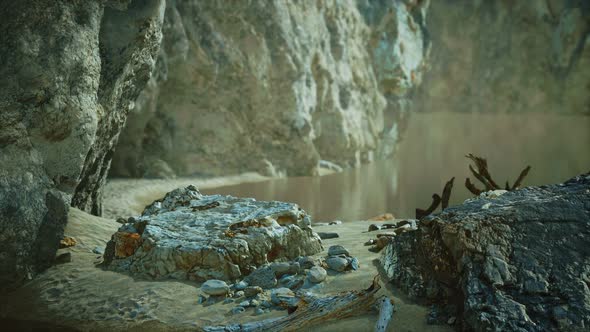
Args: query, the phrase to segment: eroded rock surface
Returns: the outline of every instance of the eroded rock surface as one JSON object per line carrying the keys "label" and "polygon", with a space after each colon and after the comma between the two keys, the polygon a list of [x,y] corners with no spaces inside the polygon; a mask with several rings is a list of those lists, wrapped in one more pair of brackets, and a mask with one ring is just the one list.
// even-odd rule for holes
{"label": "eroded rock surface", "polygon": [[590,173],[573,178],[563,184],[525,188],[498,196],[470,199],[461,205],[449,208],[440,214],[426,217],[420,221],[418,230],[404,233],[394,238],[384,251],[381,262],[389,278],[413,297],[421,298],[462,308],[463,328],[467,330],[529,331],[586,330],[590,322]]}
{"label": "eroded rock surface", "polygon": [[306,175],[315,173],[321,159],[335,170],[372,160],[376,154],[386,156],[393,152],[401,129],[398,123],[407,107],[411,91],[420,83],[429,44],[425,32],[425,20],[428,1],[368,1],[364,0],[296,1],[269,0],[241,1],[216,0],[206,1],[168,1],[165,19],[163,47],[154,76],[138,100],[128,120],[113,162],[113,174],[122,176],[171,177],[175,175],[215,174],[257,171],[270,175]]}
{"label": "eroded rock surface", "polygon": [[[311,228],[309,216],[295,204],[274,201],[270,202],[257,201],[253,199],[218,195],[205,196],[200,194],[195,187],[191,186],[169,192],[164,198],[149,205],[135,221],[124,225],[114,234],[105,251],[105,262],[109,268],[156,279],[165,278],[187,279],[201,281],[209,279],[232,281],[248,274],[257,267],[270,262],[292,259],[302,256],[314,254],[322,250],[321,241]],[[275,272],[268,266],[269,274],[275,279]],[[247,280],[249,285],[256,285],[251,280]]]}
{"label": "eroded rock surface", "polygon": [[51,265],[64,229],[70,204],[97,215],[101,213],[101,187],[105,180],[119,132],[125,121],[127,112],[148,79],[153,68],[161,39],[161,27],[165,7],[163,0],[135,1],[3,1],[0,5],[0,137],[0,287],[16,285]]}

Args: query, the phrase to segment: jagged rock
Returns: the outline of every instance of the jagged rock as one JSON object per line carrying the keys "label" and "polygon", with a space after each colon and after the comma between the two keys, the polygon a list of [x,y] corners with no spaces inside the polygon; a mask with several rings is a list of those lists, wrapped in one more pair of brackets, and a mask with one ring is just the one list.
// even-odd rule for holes
{"label": "jagged rock", "polygon": [[[457,322],[462,324],[464,330],[548,331],[561,330],[583,330],[590,325],[590,264],[590,173],[573,178],[563,184],[524,188],[493,197],[477,197],[455,207],[448,208],[438,215],[431,215],[420,221],[418,230],[404,233],[394,238],[383,252],[381,263],[389,278],[412,297],[425,298],[432,302],[446,303],[450,302],[463,309]],[[488,209],[480,208],[491,203]]]}
{"label": "jagged rock", "polygon": [[115,1],[24,1],[2,2],[0,11],[0,148],[0,288],[16,286],[52,264],[66,223],[69,204],[97,215],[101,213],[101,190],[105,180],[119,132],[125,121],[129,109],[150,76],[161,39],[161,26],[165,7],[163,0],[136,1],[118,1],[123,5],[114,7]]}
{"label": "jagged rock", "polygon": [[[194,186],[177,189],[167,194],[163,199],[156,201],[147,207],[141,216],[135,218],[135,223],[123,225],[113,236],[105,251],[105,264],[111,269],[124,271],[153,278],[169,278],[188,279],[201,281],[209,279],[234,280],[250,272],[254,267],[263,265],[278,259],[294,259],[299,256],[314,254],[322,250],[321,241],[304,220],[307,216],[297,205],[289,203],[257,201],[253,199],[218,195],[202,196]],[[250,285],[273,287],[276,283],[275,274],[268,265],[257,269],[244,280]],[[265,277],[264,271],[268,272],[269,278]],[[268,283],[274,280],[274,285]]]}
{"label": "jagged rock", "polygon": [[327,272],[324,268],[317,266],[313,266],[308,272],[308,276],[309,280],[313,283],[319,283],[325,280],[327,276]]}
{"label": "jagged rock", "polygon": [[336,256],[341,255],[350,256],[350,254],[348,250],[342,246],[340,245],[332,245],[334,246],[330,246],[328,250],[328,256]]}
{"label": "jagged rock", "polygon": [[312,257],[306,256],[304,257],[299,257],[298,259],[298,263],[299,263],[301,268],[304,269],[309,269],[316,265],[316,260]]}
{"label": "jagged rock", "polygon": [[206,294],[215,296],[224,295],[228,294],[229,290],[229,287],[226,282],[220,280],[210,279],[212,280],[208,280],[202,284],[201,289]]}
{"label": "jagged rock", "polygon": [[[429,44],[425,31],[425,15],[428,0],[410,6],[398,1],[363,1],[357,0],[305,2],[255,0],[246,2],[189,0],[167,2],[162,50],[154,76],[138,100],[120,140],[113,162],[113,174],[125,176],[143,176],[169,170],[179,175],[234,173],[254,170],[267,174],[299,175],[316,173],[319,166],[333,165],[335,170],[373,160],[375,154],[392,154],[404,126],[398,121],[410,103],[409,92],[420,83]],[[385,97],[390,100],[388,122],[384,121]]]}
{"label": "jagged rock", "polygon": [[276,305],[286,307],[295,306],[299,300],[291,289],[287,288],[279,288],[271,290],[271,302]]}
{"label": "jagged rock", "polygon": [[340,272],[345,271],[348,267],[350,262],[346,258],[338,257],[330,257],[326,259],[326,263],[328,267],[329,268],[335,271]]}

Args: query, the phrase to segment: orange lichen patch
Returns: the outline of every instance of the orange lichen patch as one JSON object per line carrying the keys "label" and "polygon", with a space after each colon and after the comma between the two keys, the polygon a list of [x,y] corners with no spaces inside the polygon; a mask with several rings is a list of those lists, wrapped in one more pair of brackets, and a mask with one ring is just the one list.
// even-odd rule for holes
{"label": "orange lichen patch", "polygon": [[297,223],[294,217],[295,216],[287,215],[285,216],[280,216],[276,219],[278,224],[282,226],[291,224],[295,224]]}
{"label": "orange lichen patch", "polygon": [[133,254],[141,244],[142,240],[140,234],[135,233],[118,232],[114,234],[115,248],[115,256],[118,258],[124,258],[133,255]]}
{"label": "orange lichen patch", "polygon": [[385,213],[368,219],[368,221],[381,221],[392,220],[395,218],[393,214],[389,213]]}
{"label": "orange lichen patch", "polygon": [[60,249],[67,248],[74,246],[78,243],[77,242],[74,238],[68,236],[64,236],[60,241],[59,246]]}

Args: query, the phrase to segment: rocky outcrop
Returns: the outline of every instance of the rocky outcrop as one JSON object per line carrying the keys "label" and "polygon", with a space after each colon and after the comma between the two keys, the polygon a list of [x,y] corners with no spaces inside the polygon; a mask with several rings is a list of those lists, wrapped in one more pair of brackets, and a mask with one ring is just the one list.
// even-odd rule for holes
{"label": "rocky outcrop", "polygon": [[112,175],[170,177],[176,175],[214,174],[256,171],[271,175],[285,174],[292,175],[315,174],[320,159],[334,162],[338,168],[357,165],[374,157],[390,155],[394,149],[400,129],[398,123],[411,91],[420,82],[428,47],[424,26],[428,1],[272,1],[262,0],[239,2],[223,0],[192,1],[169,1],[166,10],[163,45],[155,75],[139,98],[124,130],[113,163]]}
{"label": "rocky outcrop", "polygon": [[[195,187],[190,186],[169,192],[164,198],[149,205],[140,217],[132,218],[114,234],[105,251],[105,265],[111,269],[129,272],[135,275],[157,279],[168,278],[184,279],[202,281],[210,279],[233,281],[248,274],[263,264],[315,254],[322,250],[321,240],[312,230],[310,217],[295,204],[279,202],[266,202],[220,195],[203,196]],[[274,274],[271,269],[270,274],[274,280]]]}
{"label": "rocky outcrop", "polygon": [[563,184],[526,188],[506,193],[496,198],[476,198],[436,215],[426,217],[420,221],[418,230],[397,236],[385,249],[381,262],[389,278],[413,297],[426,299],[458,308],[464,330],[489,331],[526,331],[587,330],[590,320],[590,173],[573,178]]}
{"label": "rocky outcrop", "polygon": [[545,112],[590,114],[590,32],[590,3],[586,1],[463,1],[441,0],[431,2],[427,24],[433,46],[430,61],[430,67],[416,96],[416,110],[431,111],[501,112]]}
{"label": "rocky outcrop", "polygon": [[0,283],[2,287],[15,285],[51,264],[63,232],[70,203],[94,214],[100,214],[100,194],[107,172],[119,131],[124,123],[127,112],[150,75],[161,38],[160,30],[164,11],[163,0],[145,1],[6,1],[0,4],[0,114]]}

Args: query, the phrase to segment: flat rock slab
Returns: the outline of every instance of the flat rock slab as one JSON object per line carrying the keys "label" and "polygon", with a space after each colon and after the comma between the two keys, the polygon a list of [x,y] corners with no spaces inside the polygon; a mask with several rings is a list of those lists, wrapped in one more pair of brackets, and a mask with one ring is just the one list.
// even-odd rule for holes
{"label": "flat rock slab", "polygon": [[105,265],[114,270],[129,272],[136,275],[150,277],[155,279],[172,278],[201,281],[212,279],[232,281],[248,274],[259,266],[277,260],[294,259],[300,256],[314,255],[322,250],[321,240],[312,230],[310,217],[295,204],[275,201],[257,201],[251,198],[242,198],[220,195],[203,196],[194,186],[174,190],[161,199],[148,206],[140,217],[134,218],[132,223],[125,224],[114,234],[105,251]]}

